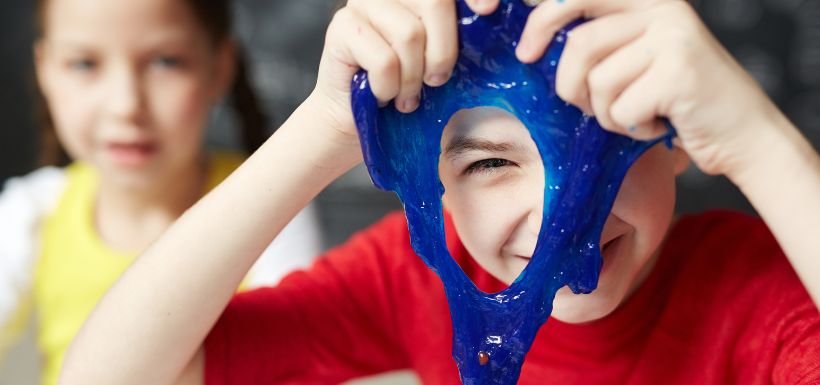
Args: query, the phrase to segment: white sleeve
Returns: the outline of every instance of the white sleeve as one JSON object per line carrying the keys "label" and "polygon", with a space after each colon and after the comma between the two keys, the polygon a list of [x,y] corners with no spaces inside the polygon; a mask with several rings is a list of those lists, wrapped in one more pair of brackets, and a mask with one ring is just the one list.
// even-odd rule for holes
{"label": "white sleeve", "polygon": [[301,269],[309,266],[322,250],[322,238],[316,209],[314,205],[310,204],[297,215],[280,233],[267,248],[252,268],[245,283],[249,288],[275,285],[286,275],[294,270]]}
{"label": "white sleeve", "polygon": [[12,345],[22,331],[30,304],[34,264],[39,250],[39,225],[41,220],[56,204],[65,183],[65,176],[63,170],[48,166],[35,171],[26,176],[9,179],[0,195],[0,356]]}

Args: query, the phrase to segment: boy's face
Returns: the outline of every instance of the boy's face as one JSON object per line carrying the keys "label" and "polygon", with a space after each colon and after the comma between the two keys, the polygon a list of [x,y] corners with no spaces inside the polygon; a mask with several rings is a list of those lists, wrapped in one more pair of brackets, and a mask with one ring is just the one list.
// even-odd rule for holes
{"label": "boy's face", "polygon": [[[442,135],[439,174],[446,191],[443,200],[453,219],[459,236],[468,251],[483,268],[500,280],[508,284],[512,283],[527,265],[535,248],[541,224],[544,186],[544,168],[536,146],[524,125],[512,115],[498,108],[481,107],[460,111],[453,116]],[[588,295],[575,295],[565,286],[556,294],[552,316],[562,321],[577,323],[602,318],[614,310],[641,283],[653,266],[657,250],[671,222],[675,198],[675,176],[684,170],[689,161],[681,149],[670,150],[663,146],[655,146],[640,157],[627,173],[602,232],[601,242],[603,265],[597,290]]]}

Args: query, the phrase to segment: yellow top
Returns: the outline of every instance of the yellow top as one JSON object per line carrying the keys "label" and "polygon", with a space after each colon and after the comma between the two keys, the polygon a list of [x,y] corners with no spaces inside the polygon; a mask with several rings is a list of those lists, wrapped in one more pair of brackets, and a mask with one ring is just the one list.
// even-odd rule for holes
{"label": "yellow top", "polygon": [[[67,167],[65,188],[56,207],[45,220],[41,229],[41,253],[36,263],[34,281],[34,302],[38,317],[38,344],[44,358],[42,383],[49,385],[56,384],[65,351],[96,304],[136,257],[136,255],[115,250],[103,243],[95,229],[93,218],[93,207],[98,182],[98,178],[93,168],[84,163],[75,163]],[[231,173],[242,161],[242,157],[225,154],[211,156],[208,179],[208,189],[212,188]]]}

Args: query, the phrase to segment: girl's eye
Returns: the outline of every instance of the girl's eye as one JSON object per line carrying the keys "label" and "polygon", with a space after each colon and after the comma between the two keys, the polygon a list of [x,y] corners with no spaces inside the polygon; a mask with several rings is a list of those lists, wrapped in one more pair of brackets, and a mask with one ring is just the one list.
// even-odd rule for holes
{"label": "girl's eye", "polygon": [[172,56],[161,56],[153,59],[151,65],[162,68],[177,68],[182,66],[182,61],[180,58]]}
{"label": "girl's eye", "polygon": [[493,172],[503,167],[508,166],[514,165],[514,163],[510,161],[505,159],[495,158],[485,159],[477,161],[471,164],[465,169],[464,174],[484,173]]}
{"label": "girl's eye", "polygon": [[88,72],[92,71],[97,67],[97,63],[91,59],[76,59],[69,61],[69,67],[73,70],[84,72]]}

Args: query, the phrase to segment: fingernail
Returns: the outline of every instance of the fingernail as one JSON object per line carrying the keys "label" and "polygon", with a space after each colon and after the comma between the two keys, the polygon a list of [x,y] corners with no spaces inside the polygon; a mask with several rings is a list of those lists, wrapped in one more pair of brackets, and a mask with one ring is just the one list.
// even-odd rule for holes
{"label": "fingernail", "polygon": [[415,109],[418,105],[418,97],[416,96],[417,97],[412,97],[405,100],[401,103],[403,113],[404,112],[409,112]]}
{"label": "fingernail", "polygon": [[439,86],[444,84],[448,80],[449,76],[444,74],[436,74],[429,76],[429,77],[427,81],[428,85],[435,86]]}

